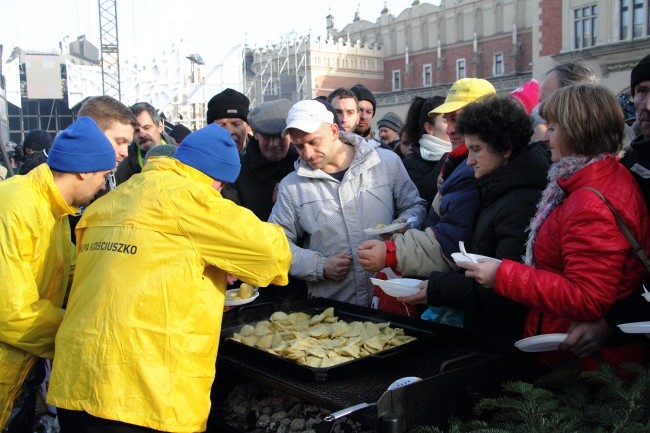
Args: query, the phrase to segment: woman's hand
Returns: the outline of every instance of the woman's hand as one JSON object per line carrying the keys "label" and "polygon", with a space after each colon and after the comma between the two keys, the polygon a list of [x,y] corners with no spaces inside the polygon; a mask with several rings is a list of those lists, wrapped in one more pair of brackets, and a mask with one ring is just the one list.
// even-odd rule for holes
{"label": "woman's hand", "polygon": [[458,262],[457,265],[462,268],[466,269],[465,275],[468,277],[473,278],[481,285],[488,288],[493,288],[494,286],[496,276],[496,272],[501,262],[495,259],[481,259],[480,263],[462,262]]}
{"label": "woman's hand", "polygon": [[421,289],[418,293],[410,296],[398,297],[397,299],[402,302],[408,304],[416,305],[417,304],[426,304],[427,298],[427,294],[428,280],[424,280],[416,286]]}

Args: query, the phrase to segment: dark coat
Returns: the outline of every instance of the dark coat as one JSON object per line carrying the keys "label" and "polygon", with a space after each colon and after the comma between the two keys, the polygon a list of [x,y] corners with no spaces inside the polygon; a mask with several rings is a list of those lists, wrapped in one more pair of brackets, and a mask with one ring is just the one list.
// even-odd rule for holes
{"label": "dark coat", "polygon": [[[294,163],[298,157],[298,153],[293,145],[291,145],[284,159],[279,162],[272,162],[264,158],[261,153],[258,140],[251,136],[247,142],[246,151],[240,155],[241,169],[240,173],[234,184],[229,184],[221,190],[222,196],[252,211],[261,221],[267,221],[274,204],[272,197],[276,186],[286,175],[294,170]],[[266,302],[281,303],[290,302],[307,298],[307,290],[305,282],[290,276],[288,286],[271,285],[259,291],[259,298],[254,302],[258,304]]]}
{"label": "dark coat", "polygon": [[420,153],[420,148],[419,144],[412,144],[413,155],[403,159],[404,165],[409,176],[417,188],[421,198],[425,199],[427,203],[426,207],[427,213],[437,192],[437,180],[443,164],[442,160],[434,161],[428,161],[423,159]]}
{"label": "dark coat", "polygon": [[[644,136],[639,136],[631,142],[631,146],[621,161],[632,173],[643,194],[646,206],[650,212],[650,140],[644,140]],[[615,326],[624,323],[650,320],[650,303],[645,301],[641,296],[643,294],[643,290],[640,286],[639,290],[626,298],[615,303],[605,317],[605,319],[611,327],[617,330],[618,338],[622,332]],[[646,287],[650,288],[650,278],[646,278]]]}
{"label": "dark coat", "polygon": [[[140,149],[134,141],[128,147],[128,154],[117,166],[115,176],[116,184],[120,184],[124,182],[134,175],[142,171],[142,167],[140,160],[144,161],[146,153],[142,153]],[[170,136],[164,132],[161,135],[164,142],[163,144],[168,144],[177,145],[176,141]]]}
{"label": "dark coat", "polygon": [[235,183],[229,185],[222,191],[222,195],[238,204],[251,210],[263,221],[267,221],[274,204],[272,198],[275,187],[286,175],[294,170],[294,163],[298,156],[295,146],[291,145],[284,159],[278,162],[269,161],[262,156],[258,141],[252,136],[248,142],[245,153],[240,156],[241,170]]}
{"label": "dark coat", "polygon": [[[528,234],[526,229],[535,213],[537,204],[546,185],[549,166],[549,160],[543,148],[537,144],[531,144],[520,154],[504,166],[487,177],[477,181],[481,206],[471,245],[470,252],[501,259],[505,258],[520,261],[525,251],[525,244]],[[491,289],[487,289],[462,273],[433,272],[429,279],[427,294],[427,303],[432,306],[445,306],[465,311],[466,327],[507,336],[516,339],[521,337],[527,310],[525,306],[498,295]]]}

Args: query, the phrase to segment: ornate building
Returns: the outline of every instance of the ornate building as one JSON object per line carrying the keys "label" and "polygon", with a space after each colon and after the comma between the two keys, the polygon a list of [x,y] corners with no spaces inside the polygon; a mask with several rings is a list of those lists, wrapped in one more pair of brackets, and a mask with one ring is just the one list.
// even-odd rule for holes
{"label": "ornate building", "polygon": [[533,37],[533,75],[539,77],[556,63],[571,60],[581,61],[588,65],[599,77],[600,82],[617,94],[629,94],[630,76],[631,69],[641,58],[650,53],[650,0],[539,0],[539,13],[535,18]]}
{"label": "ornate building", "polygon": [[[255,51],[252,69],[255,74],[265,74],[268,78],[271,64],[277,65],[274,79],[280,86],[266,86],[261,90],[255,87],[254,100],[259,101],[284,97],[294,100],[327,94],[338,87],[349,87],[360,82],[374,92],[378,102],[377,119],[387,111],[405,113],[412,98],[417,95],[424,96],[445,95],[453,82],[459,78],[472,76],[489,79],[499,91],[511,91],[532,77],[532,27],[537,0],[518,0],[442,1],[438,6],[417,0],[410,6],[395,17],[385,6],[375,22],[363,20],[358,9],[353,22],[338,30],[335,25],[335,18],[330,14],[326,19],[328,36],[325,40],[306,37],[301,44],[280,44],[270,49]],[[295,94],[283,92],[282,82],[304,83]],[[299,54],[292,58],[292,45]]]}

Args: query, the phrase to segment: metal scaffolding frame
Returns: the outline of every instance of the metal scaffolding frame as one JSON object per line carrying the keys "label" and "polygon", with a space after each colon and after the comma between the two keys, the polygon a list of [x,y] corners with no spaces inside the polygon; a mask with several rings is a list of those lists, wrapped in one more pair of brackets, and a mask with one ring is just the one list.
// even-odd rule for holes
{"label": "metal scaffolding frame", "polygon": [[101,54],[102,80],[102,86],[103,94],[121,100],[119,49],[118,27],[117,14],[117,0],[98,0],[99,12]]}
{"label": "metal scaffolding frame", "polygon": [[[305,84],[307,80],[307,42],[310,36],[302,36],[292,40],[284,40],[278,45],[259,53],[259,71],[257,79],[259,84],[259,89],[256,93],[260,98],[260,102],[282,98],[286,98],[293,101],[301,100],[308,96],[305,93]],[[282,91],[282,76],[293,77],[295,82],[291,96]],[[252,82],[249,91],[255,86]]]}

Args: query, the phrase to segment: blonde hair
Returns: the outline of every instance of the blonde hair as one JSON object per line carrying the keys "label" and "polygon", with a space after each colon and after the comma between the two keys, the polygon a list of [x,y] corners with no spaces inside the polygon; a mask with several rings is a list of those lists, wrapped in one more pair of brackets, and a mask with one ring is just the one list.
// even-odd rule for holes
{"label": "blonde hair", "polygon": [[539,109],[540,115],[548,122],[552,122],[557,124],[565,145],[574,152],[580,155],[593,156],[604,153],[616,153],[622,149],[625,122],[623,112],[616,98],[610,90],[601,85],[589,83],[580,83],[559,89],[541,103]]}

